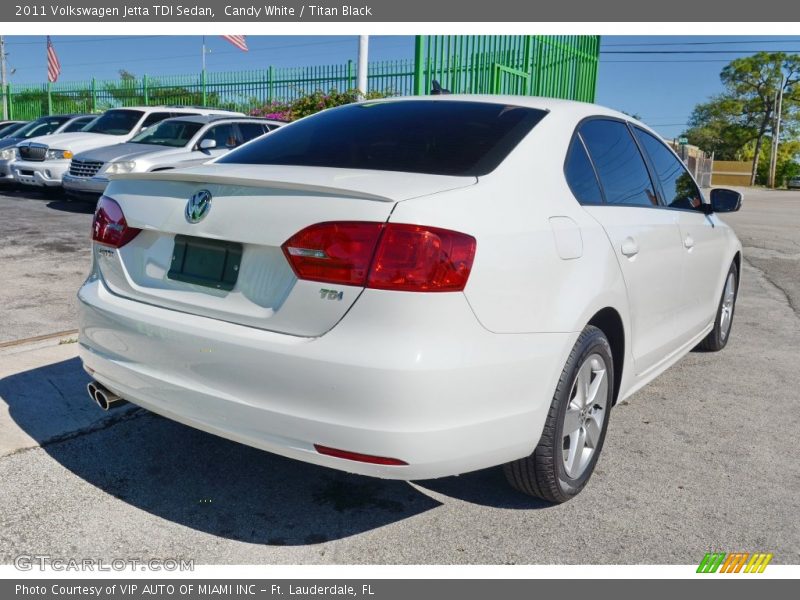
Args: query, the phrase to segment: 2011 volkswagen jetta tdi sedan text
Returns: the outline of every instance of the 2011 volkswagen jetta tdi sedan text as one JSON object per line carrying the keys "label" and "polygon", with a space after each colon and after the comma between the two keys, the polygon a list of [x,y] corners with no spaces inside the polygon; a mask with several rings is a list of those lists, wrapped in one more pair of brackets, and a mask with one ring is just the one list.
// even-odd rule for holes
{"label": "2011 volkswagen jetta tdi sedan text", "polygon": [[598,461],[613,404],[635,392],[696,346],[719,351],[728,341],[739,280],[741,245],[717,213],[739,209],[741,195],[731,190],[712,190],[709,203],[678,158],[652,130],[620,113],[589,104],[524,97],[442,96],[369,102],[323,111],[247,144],[212,164],[185,170],[114,177],[97,207],[93,227],[93,271],[81,290],[80,358],[94,379],[88,391],[104,408],[121,398],[185,424],[288,457],[366,475],[407,480],[446,476],[503,464],[512,486],[557,503],[581,491]]}

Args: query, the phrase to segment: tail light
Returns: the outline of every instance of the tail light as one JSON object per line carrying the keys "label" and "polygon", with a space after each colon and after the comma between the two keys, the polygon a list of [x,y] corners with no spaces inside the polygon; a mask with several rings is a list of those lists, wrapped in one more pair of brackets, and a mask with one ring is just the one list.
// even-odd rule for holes
{"label": "tail light", "polygon": [[363,286],[367,276],[369,268],[382,227],[382,223],[354,222],[331,222],[312,225],[304,229],[285,242],[282,247],[298,278],[315,281]]}
{"label": "tail light", "polygon": [[388,290],[424,292],[446,292],[463,290],[468,280],[476,248],[475,237],[445,229],[408,224],[361,222],[327,222],[309,226],[293,236],[283,244],[282,248],[298,278],[326,283],[352,285]]}
{"label": "tail light", "polygon": [[120,248],[132,240],[140,233],[141,229],[133,228],[128,226],[122,210],[116,201],[106,196],[101,196],[96,208],[92,228],[92,237],[93,241],[116,248]]}

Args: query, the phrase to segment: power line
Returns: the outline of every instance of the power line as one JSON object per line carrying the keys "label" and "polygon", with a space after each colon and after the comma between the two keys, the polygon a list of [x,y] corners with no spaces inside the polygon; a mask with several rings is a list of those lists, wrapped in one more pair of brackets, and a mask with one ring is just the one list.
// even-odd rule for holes
{"label": "power line", "polygon": [[609,44],[601,42],[601,45],[606,47],[657,46],[689,46],[712,45],[726,45],[730,44],[734,45],[743,44],[768,43],[787,43],[800,42],[800,38],[782,38],[773,40],[764,39],[758,40],[743,40],[735,41],[731,40],[715,41],[700,41],[678,42],[654,42],[632,43],[613,43]]}
{"label": "power line", "polygon": [[[124,65],[125,64],[151,62],[156,61],[160,62],[191,58],[195,57],[196,53],[184,54],[132,59],[126,59],[122,58],[114,60],[104,61],[96,61],[84,63],[69,63],[68,67],[81,67],[114,64]],[[355,43],[357,39],[353,38],[291,44],[268,46],[258,48],[250,47],[249,53],[263,52],[311,46],[350,43]],[[223,50],[219,51],[208,52],[210,56],[225,55],[230,55],[232,54],[241,55],[241,50]],[[292,57],[300,57],[314,55],[309,53],[303,54],[293,53]],[[35,66],[19,65],[17,69],[35,68]],[[148,36],[151,37],[165,37],[163,36]],[[388,45],[381,43],[382,47]],[[390,46],[398,44],[387,44]]]}
{"label": "power line", "polygon": [[656,54],[660,55],[683,54],[752,54],[761,52],[774,53],[795,53],[800,52],[800,49],[787,49],[749,50],[601,50],[600,54],[648,55]]}
{"label": "power line", "polygon": [[618,63],[638,63],[647,64],[670,63],[729,63],[731,60],[721,59],[676,59],[654,60],[649,60],[645,59],[639,60],[604,60],[599,64]]}
{"label": "power line", "polygon": [[[60,45],[65,44],[76,44],[115,41],[149,39],[168,36],[162,36],[150,35],[148,36],[118,36],[98,38],[91,38],[78,40],[66,38],[60,38],[53,40]],[[28,45],[42,45],[45,43],[40,41],[32,42],[5,42],[9,45],[21,46]]]}

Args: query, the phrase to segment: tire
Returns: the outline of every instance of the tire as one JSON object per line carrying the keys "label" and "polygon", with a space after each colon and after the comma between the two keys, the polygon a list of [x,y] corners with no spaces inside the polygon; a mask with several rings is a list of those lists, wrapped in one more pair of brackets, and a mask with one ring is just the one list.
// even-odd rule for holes
{"label": "tire", "polygon": [[[585,328],[578,338],[564,367],[553,398],[539,443],[532,454],[504,465],[504,473],[511,486],[521,492],[554,503],[562,503],[576,496],[586,485],[594,469],[602,449],[608,425],[614,390],[614,373],[611,349],[605,334],[599,329],[590,325]],[[582,401],[586,396],[579,388],[586,382],[596,384],[594,396],[589,395],[590,403]],[[579,428],[565,436],[565,424],[570,429],[573,425]],[[581,447],[581,431],[587,444]],[[581,449],[579,453],[572,449],[573,444]]]}
{"label": "tire", "polygon": [[738,267],[733,261],[726,277],[716,315],[713,328],[697,347],[699,350],[716,352],[721,350],[726,346],[730,336],[738,292]]}

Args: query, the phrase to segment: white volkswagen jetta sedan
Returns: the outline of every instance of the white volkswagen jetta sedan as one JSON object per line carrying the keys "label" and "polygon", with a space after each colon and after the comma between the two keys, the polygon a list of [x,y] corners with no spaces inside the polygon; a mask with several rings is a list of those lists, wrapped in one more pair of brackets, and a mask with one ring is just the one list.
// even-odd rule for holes
{"label": "white volkswagen jetta sedan", "polygon": [[115,176],[98,205],[93,225],[94,269],[79,293],[81,308],[80,355],[92,378],[89,394],[105,409],[123,399],[193,427],[285,456],[356,473],[405,480],[441,477],[503,464],[510,483],[521,491],[555,502],[567,501],[584,487],[599,459],[613,404],[635,392],[695,347],[720,351],[729,339],[741,265],[741,243],[717,213],[739,209],[742,196],[731,190],[712,190],[708,202],[679,159],[652,130],[625,115],[595,105],[537,98],[488,96],[441,96],[369,102],[323,111],[245,145],[209,165],[187,170]]}

